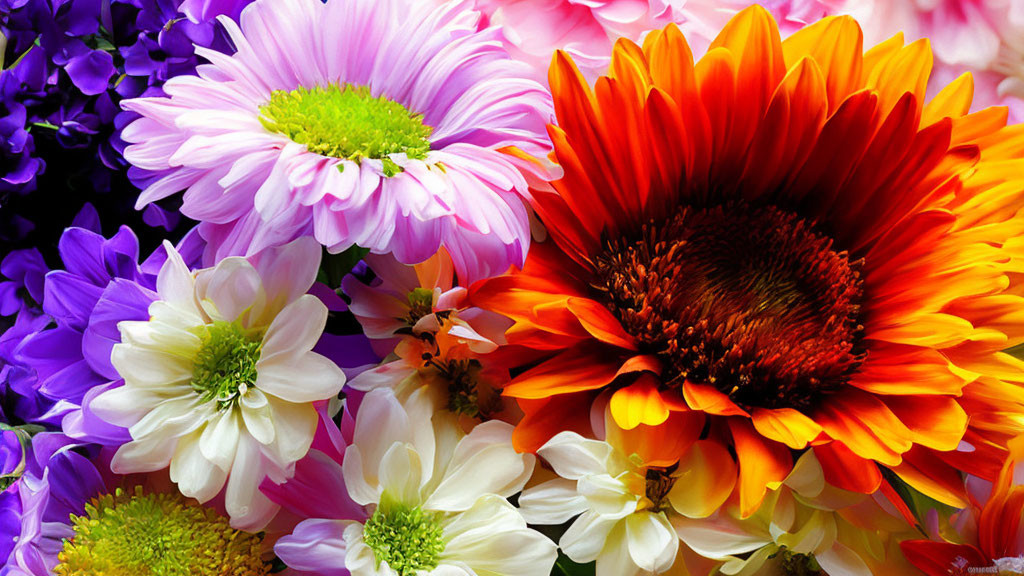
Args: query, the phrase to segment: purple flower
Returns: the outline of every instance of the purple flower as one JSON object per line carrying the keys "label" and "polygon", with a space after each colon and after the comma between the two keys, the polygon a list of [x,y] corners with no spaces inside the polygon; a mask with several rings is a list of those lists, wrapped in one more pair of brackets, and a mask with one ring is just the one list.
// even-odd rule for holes
{"label": "purple flower", "polygon": [[101,474],[88,458],[70,449],[68,439],[62,435],[42,433],[32,439],[34,458],[30,458],[32,469],[11,486],[18,500],[9,499],[0,500],[0,516],[14,519],[14,523],[2,522],[0,532],[0,558],[6,559],[0,576],[49,576],[57,562],[57,556],[63,545],[63,540],[73,534],[70,523],[70,514],[84,515],[86,501],[105,490],[105,483]]}
{"label": "purple flower", "polygon": [[226,36],[212,19],[219,14],[236,14],[249,0],[209,0],[184,6],[179,0],[0,0],[0,31],[7,43],[0,60],[11,67],[0,70],[0,253],[29,245],[52,246],[70,217],[83,201],[108,204],[130,221],[175,229],[181,218],[156,208],[142,216],[130,215],[137,190],[127,178],[120,130],[135,116],[119,110],[120,99],[161,94],[162,83],[175,76],[194,73],[201,59],[195,55],[194,44],[218,50],[230,50]]}

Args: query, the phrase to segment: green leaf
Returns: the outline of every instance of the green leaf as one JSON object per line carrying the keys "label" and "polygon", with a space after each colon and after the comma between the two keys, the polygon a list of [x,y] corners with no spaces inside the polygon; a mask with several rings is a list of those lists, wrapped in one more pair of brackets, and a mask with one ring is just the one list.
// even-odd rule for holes
{"label": "green leaf", "polygon": [[581,564],[574,562],[562,553],[560,552],[552,571],[552,576],[593,576],[595,573],[595,562]]}
{"label": "green leaf", "polygon": [[334,289],[338,289],[344,276],[369,253],[369,250],[358,246],[352,246],[352,247],[338,254],[330,254],[325,249],[319,272],[316,280],[323,283]]}

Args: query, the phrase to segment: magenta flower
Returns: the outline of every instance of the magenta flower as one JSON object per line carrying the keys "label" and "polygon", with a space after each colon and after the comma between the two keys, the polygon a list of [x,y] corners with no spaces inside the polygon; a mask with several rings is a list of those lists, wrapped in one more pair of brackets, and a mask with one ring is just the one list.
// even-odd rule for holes
{"label": "magenta flower", "polygon": [[452,256],[461,279],[467,282],[522,264],[529,240],[528,214],[521,198],[528,186],[522,169],[541,175],[540,164],[523,157],[543,157],[548,149],[545,125],[553,118],[549,93],[530,77],[529,66],[511,59],[501,44],[501,30],[478,28],[479,15],[464,1],[437,5],[411,0],[259,0],[242,11],[239,24],[220,18],[239,51],[231,56],[196,48],[211,64],[199,67],[199,77],[177,77],[165,84],[166,97],[129,100],[123,106],[143,116],[124,130],[124,139],[132,144],[125,153],[145,187],[136,205],[140,207],[186,188],[182,213],[200,222],[212,256],[245,255],[310,234],[334,253],[356,244],[377,253],[392,253],[405,264],[423,261],[444,245]]}

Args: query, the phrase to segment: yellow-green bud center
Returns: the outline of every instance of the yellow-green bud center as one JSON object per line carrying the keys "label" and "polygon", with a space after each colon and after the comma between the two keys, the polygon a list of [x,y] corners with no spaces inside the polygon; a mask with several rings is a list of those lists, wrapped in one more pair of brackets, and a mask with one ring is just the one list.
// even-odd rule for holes
{"label": "yellow-green bud center", "polygon": [[203,344],[195,358],[191,386],[204,402],[214,401],[218,403],[218,408],[224,410],[233,406],[248,389],[255,386],[257,375],[256,365],[261,355],[262,333],[249,333],[236,323],[217,321],[205,327],[205,333],[201,334]]}
{"label": "yellow-green bud center", "polygon": [[58,576],[266,576],[271,568],[261,559],[261,537],[232,529],[227,520],[213,510],[187,501],[178,494],[145,494],[138,486],[132,493],[118,489],[115,493],[99,496],[86,504],[84,516],[71,516],[74,536],[64,542],[55,571]]}
{"label": "yellow-green bud center", "polygon": [[430,150],[429,138],[433,128],[424,124],[422,115],[413,113],[402,105],[383,96],[373,96],[368,87],[332,84],[325,87],[303,88],[289,91],[279,90],[272,93],[270,101],[260,107],[260,121],[267,130],[285,135],[294,142],[305,145],[310,152],[330,157],[347,159],[357,162],[365,158],[384,160],[385,175],[392,176],[402,170],[387,156],[402,153],[413,159],[424,159]]}
{"label": "yellow-green bud center", "polygon": [[437,566],[440,556],[444,549],[443,529],[436,514],[392,501],[385,495],[377,509],[364,526],[364,541],[374,553],[378,567],[384,562],[401,576],[411,576],[418,570],[431,570]]}

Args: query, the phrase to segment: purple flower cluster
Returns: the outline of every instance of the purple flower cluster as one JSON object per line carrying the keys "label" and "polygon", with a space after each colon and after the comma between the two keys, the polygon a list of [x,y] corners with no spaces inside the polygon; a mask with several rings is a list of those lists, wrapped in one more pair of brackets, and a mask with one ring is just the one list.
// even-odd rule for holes
{"label": "purple flower cluster", "polygon": [[[226,51],[232,49],[214,18],[223,13],[234,17],[250,0],[0,0],[0,32],[6,43],[0,45],[0,181],[0,252],[27,245],[50,245],[84,202],[91,201],[106,212],[126,216],[122,221],[139,222],[130,216],[136,192],[127,179],[120,129],[134,118],[118,106],[121,99],[161,94],[161,86],[170,77],[193,73],[202,60],[194,54],[195,45]],[[146,224],[173,229],[180,220],[175,211],[153,207],[141,217]]]}

